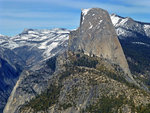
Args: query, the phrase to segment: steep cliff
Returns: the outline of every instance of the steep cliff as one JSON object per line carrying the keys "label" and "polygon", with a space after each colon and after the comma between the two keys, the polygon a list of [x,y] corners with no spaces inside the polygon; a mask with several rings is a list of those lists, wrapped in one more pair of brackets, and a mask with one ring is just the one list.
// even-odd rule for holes
{"label": "steep cliff", "polygon": [[6,103],[7,103],[7,100],[16,83],[23,68],[25,63],[24,64],[23,60],[12,51],[10,49],[2,48],[1,46],[0,51],[0,113],[2,113],[3,109],[4,108]]}
{"label": "steep cliff", "polygon": [[115,14],[111,14],[113,15],[110,15],[112,22],[115,28],[119,39],[125,54],[128,62],[131,73],[138,79],[143,81],[149,88],[150,89],[150,53],[149,49],[150,51],[150,23],[148,23],[140,22],[128,17],[122,17]]}
{"label": "steep cliff", "polygon": [[81,17],[80,27],[75,31],[72,31],[70,35],[69,45],[69,49],[73,51],[82,51],[90,56],[94,56],[93,55],[104,58],[105,58],[111,61],[110,62],[120,65],[120,66],[124,71],[127,74],[126,79],[131,82],[135,82],[130,72],[126,59],[119,41],[114,27],[112,23],[109,15],[108,12],[102,9],[97,8],[94,8],[90,9],[86,9],[82,10]]}

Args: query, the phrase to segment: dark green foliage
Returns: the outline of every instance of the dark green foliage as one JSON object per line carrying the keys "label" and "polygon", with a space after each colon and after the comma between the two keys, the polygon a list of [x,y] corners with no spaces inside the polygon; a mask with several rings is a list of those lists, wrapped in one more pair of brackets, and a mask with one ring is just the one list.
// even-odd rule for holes
{"label": "dark green foliage", "polygon": [[140,113],[150,113],[150,104],[149,104],[145,106],[140,105],[142,106],[137,107],[137,112]]}
{"label": "dark green foliage", "polygon": [[63,108],[63,110],[69,109],[67,108],[74,106],[70,103],[65,103],[63,104],[62,104],[58,107]]}
{"label": "dark green foliage", "polygon": [[125,100],[123,96],[117,97],[119,98],[109,97],[104,96],[95,104],[93,104],[87,107],[85,111],[87,112],[94,113],[111,113],[115,112],[116,113],[118,110],[123,104]]}
{"label": "dark green foliage", "polygon": [[97,69],[102,73],[110,78],[122,83],[126,84],[127,86],[132,88],[139,89],[139,87],[132,83],[129,83],[124,77],[124,72],[120,69],[115,70],[117,69],[114,70],[109,70],[105,67],[103,66],[99,66]]}
{"label": "dark green foliage", "polygon": [[64,71],[64,72],[60,74],[60,76],[59,80],[61,80],[67,77],[71,74],[71,70],[67,70],[69,71]]}
{"label": "dark green foliage", "polygon": [[144,80],[144,83],[148,85],[149,91],[150,89],[150,76],[148,79]]}
{"label": "dark green foliage", "polygon": [[93,86],[97,85],[98,84],[96,80],[90,78],[89,80],[89,84]]}
{"label": "dark green foliage", "polygon": [[96,68],[97,63],[98,65],[98,60],[95,59],[91,57],[89,57],[85,55],[84,55],[80,57],[79,53],[78,55],[77,53],[77,58],[74,62],[74,65],[77,66],[83,66],[91,68]]}
{"label": "dark green foliage", "polygon": [[111,70],[106,68],[104,65],[99,65],[98,67],[97,65],[97,70],[101,71],[99,72],[102,73],[110,78],[122,83],[124,83],[128,86],[133,88],[134,87],[138,87],[136,86],[135,85],[128,82],[126,80],[124,77],[124,73],[120,67],[116,65],[115,66],[114,65],[115,69],[111,69]]}
{"label": "dark green foliage", "polygon": [[[126,81],[125,77],[125,73],[123,71],[120,67],[119,65],[113,64],[113,68],[115,69],[107,69],[105,65],[101,62],[102,59],[97,60],[98,58],[96,57],[90,57],[86,55],[82,54],[78,54],[80,53],[76,54],[77,59],[76,57],[75,60],[74,59],[70,59],[73,60],[72,64],[69,67],[69,69],[67,65],[65,66],[68,68],[67,71],[66,70],[63,74],[62,72],[60,79],[65,78],[69,76],[71,74],[82,72],[85,71],[78,68],[74,68],[77,66],[81,66],[93,68],[97,69],[99,72],[95,74],[102,75],[100,74],[104,75],[108,76],[108,77],[113,79],[119,82],[123,83],[132,88],[134,88],[138,89],[139,88],[135,85]],[[96,84],[96,82],[94,83],[91,79],[90,82],[90,83],[94,84],[92,83]],[[71,66],[73,67],[70,67]],[[76,71],[78,72],[75,72]]]}
{"label": "dark green foliage", "polygon": [[51,58],[46,62],[49,67],[54,71],[55,71],[56,65],[56,56]]}
{"label": "dark green foliage", "polygon": [[70,63],[64,65],[66,69],[65,71],[60,74],[60,78],[59,78],[60,80],[64,79],[70,75],[76,73],[84,72],[85,71],[83,67],[83,69],[78,68],[78,66],[80,66],[92,68],[96,68],[97,63],[98,65],[98,60],[96,58],[87,56],[87,55],[82,54],[78,53],[77,54],[73,53],[75,55],[73,55],[69,57]]}
{"label": "dark green foliage", "polygon": [[127,100],[125,96],[123,95],[121,95],[117,98],[113,96],[109,97],[105,96],[102,96],[100,100],[97,103],[89,105],[86,109],[83,109],[83,113],[85,112],[96,113],[118,113],[118,109],[120,112],[121,113],[121,111],[122,113],[121,108],[123,105],[127,105],[128,103],[128,106],[132,109],[130,110],[134,113],[136,111],[138,113],[150,113],[150,104],[146,106],[142,106],[136,107],[135,106],[132,100]]}
{"label": "dark green foliage", "polygon": [[39,95],[37,96],[24,106],[22,109],[25,107],[31,107],[31,108],[35,110],[33,111],[39,111],[44,110],[42,111],[47,111],[47,109],[58,101],[58,99],[60,91],[60,87],[59,87],[55,85],[51,85],[50,88],[49,88],[45,91]]}
{"label": "dark green foliage", "polygon": [[80,56],[80,54],[76,54],[76,57],[79,58]]}
{"label": "dark green foliage", "polygon": [[126,83],[127,82],[123,76],[122,77],[120,73],[117,73],[107,70],[103,72],[106,73],[104,74],[111,78],[119,82]]}

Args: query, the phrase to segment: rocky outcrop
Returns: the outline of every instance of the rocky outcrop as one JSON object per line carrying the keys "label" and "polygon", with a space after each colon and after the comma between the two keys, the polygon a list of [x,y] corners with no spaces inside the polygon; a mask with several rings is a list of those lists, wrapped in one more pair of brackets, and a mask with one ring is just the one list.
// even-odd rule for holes
{"label": "rocky outcrop", "polygon": [[[51,69],[45,64],[42,64],[44,65],[37,70],[36,71],[33,69],[27,71],[23,71],[19,78],[19,79],[16,84],[12,91],[7,103],[4,110],[4,113],[14,113],[19,112],[17,111],[21,108],[19,107],[25,104],[25,103],[29,101],[33,98],[34,98],[38,95],[48,87],[48,81],[51,77],[52,73]],[[35,68],[37,69],[37,67]]]}
{"label": "rocky outcrop", "polygon": [[124,71],[127,74],[126,79],[131,82],[135,82],[131,74],[125,57],[124,53],[120,44],[114,27],[112,23],[109,15],[108,12],[102,9],[97,8],[93,8],[91,9],[86,9],[82,10],[81,17],[80,27],[75,31],[73,31],[70,33],[69,46],[69,50],[74,51],[82,51],[86,54],[90,56],[96,56],[104,58],[110,60],[110,62],[120,65],[120,66]]}

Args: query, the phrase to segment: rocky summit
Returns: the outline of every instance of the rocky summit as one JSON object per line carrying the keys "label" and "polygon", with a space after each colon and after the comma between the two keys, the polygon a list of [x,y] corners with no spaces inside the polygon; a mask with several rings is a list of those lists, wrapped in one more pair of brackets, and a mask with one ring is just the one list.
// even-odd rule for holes
{"label": "rocky summit", "polygon": [[131,82],[131,81],[133,82],[134,81],[129,69],[128,66],[126,59],[121,46],[118,39],[115,29],[112,23],[109,15],[108,12],[102,9],[97,8],[93,8],[91,9],[86,9],[82,10],[81,17],[80,27],[75,31],[72,31],[70,35],[69,45],[70,47],[69,49],[74,51],[78,51],[80,50],[84,52],[86,54],[90,56],[94,56],[93,55],[104,58],[108,59],[111,62],[119,65],[124,71],[127,74],[126,79]]}
{"label": "rocky summit", "polygon": [[[102,9],[96,8],[91,9],[83,9],[81,14],[81,18],[80,27],[76,30],[71,32],[69,38],[68,50],[59,54],[54,55],[53,57],[49,58],[39,64],[35,65],[31,68],[22,72],[9,98],[4,110],[4,113],[150,113],[150,97],[149,92],[142,87],[136,79],[132,77],[126,59],[112,23],[110,18],[108,12]],[[46,44],[43,45],[46,47]]]}

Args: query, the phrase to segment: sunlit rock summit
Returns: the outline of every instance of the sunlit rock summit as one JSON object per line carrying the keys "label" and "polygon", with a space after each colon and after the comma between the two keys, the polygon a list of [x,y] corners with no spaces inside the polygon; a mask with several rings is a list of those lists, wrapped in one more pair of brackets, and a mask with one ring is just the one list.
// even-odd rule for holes
{"label": "sunlit rock summit", "polygon": [[83,9],[81,15],[81,19],[80,26],[76,31],[72,31],[70,35],[69,45],[70,47],[69,49],[73,51],[82,51],[86,54],[90,56],[96,56],[104,58],[110,60],[110,62],[117,64],[121,67],[128,76],[125,78],[132,82],[133,78],[130,73],[126,59],[124,53],[120,44],[114,27],[112,23],[109,15],[108,12],[102,9],[98,8],[93,8],[91,9]]}

